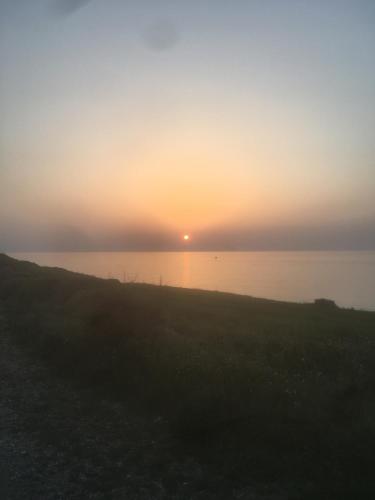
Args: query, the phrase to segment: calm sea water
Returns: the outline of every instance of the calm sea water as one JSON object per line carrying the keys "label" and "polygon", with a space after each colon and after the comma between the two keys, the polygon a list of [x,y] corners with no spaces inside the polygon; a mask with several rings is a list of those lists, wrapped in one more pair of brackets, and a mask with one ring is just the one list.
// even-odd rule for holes
{"label": "calm sea water", "polygon": [[341,306],[375,310],[375,252],[178,252],[129,252],[73,253],[13,253],[14,258],[32,261],[42,265],[58,267],[106,278],[111,277],[126,281],[133,281],[231,292],[272,299],[306,302],[322,297],[333,299]]}

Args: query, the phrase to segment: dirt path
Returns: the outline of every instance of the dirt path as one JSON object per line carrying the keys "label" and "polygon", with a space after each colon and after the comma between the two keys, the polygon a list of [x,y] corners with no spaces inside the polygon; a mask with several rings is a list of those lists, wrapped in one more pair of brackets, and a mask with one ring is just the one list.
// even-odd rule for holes
{"label": "dirt path", "polygon": [[127,498],[163,498],[163,484],[158,478],[157,468],[164,466],[155,462],[158,451],[167,437],[161,421],[152,422],[130,415],[122,405],[104,400],[93,400],[89,393],[74,391],[61,381],[51,380],[51,376],[45,368],[36,363],[12,341],[3,316],[0,317],[0,496],[3,500],[40,499]]}

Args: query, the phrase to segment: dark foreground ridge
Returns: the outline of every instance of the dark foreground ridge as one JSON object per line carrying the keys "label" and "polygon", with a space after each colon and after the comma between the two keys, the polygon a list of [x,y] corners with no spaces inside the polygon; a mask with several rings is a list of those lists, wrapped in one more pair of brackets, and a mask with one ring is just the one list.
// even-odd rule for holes
{"label": "dark foreground ridge", "polygon": [[340,309],[328,304],[291,304],[218,293],[134,284],[124,284],[18,261],[0,254],[0,420],[0,498],[5,499],[169,499],[179,500],[212,499],[315,500],[374,498],[373,458],[375,449],[375,313]]}

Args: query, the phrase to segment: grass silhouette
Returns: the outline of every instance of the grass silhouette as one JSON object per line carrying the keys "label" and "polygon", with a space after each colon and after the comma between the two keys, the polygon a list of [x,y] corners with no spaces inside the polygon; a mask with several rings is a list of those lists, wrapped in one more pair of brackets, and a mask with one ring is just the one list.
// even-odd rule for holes
{"label": "grass silhouette", "polygon": [[46,268],[0,255],[0,300],[14,341],[25,346],[55,374],[80,386],[93,388],[97,395],[130,402],[144,415],[165,417],[181,453],[190,454],[210,464],[215,472],[229,476],[240,484],[250,481],[289,484],[289,498],[342,498],[367,497],[375,492],[372,463],[375,441],[375,406],[373,396],[375,385],[375,313],[309,304],[284,303],[228,294],[105,280],[53,268]]}

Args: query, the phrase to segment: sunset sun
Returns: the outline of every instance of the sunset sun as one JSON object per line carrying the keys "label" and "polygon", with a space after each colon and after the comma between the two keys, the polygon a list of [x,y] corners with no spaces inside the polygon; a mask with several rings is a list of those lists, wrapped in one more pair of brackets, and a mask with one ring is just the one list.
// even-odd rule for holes
{"label": "sunset sun", "polygon": [[184,234],[183,238],[185,242],[186,241],[189,241],[190,239],[190,238],[189,234]]}

